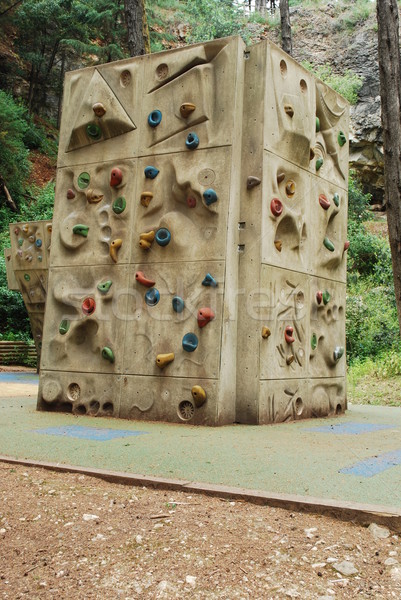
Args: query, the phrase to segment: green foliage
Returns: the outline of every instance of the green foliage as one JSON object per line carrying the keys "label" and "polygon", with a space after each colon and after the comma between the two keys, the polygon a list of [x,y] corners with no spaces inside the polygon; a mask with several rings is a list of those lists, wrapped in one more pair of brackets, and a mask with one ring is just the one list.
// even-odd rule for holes
{"label": "green foliage", "polygon": [[338,11],[337,24],[338,29],[345,29],[351,31],[355,28],[355,26],[367,20],[375,9],[375,3],[370,0],[342,0],[342,2],[338,3],[337,10]]}
{"label": "green foliage", "polygon": [[243,13],[239,6],[235,4],[230,0],[187,0],[186,6],[186,10],[188,14],[191,28],[191,32],[188,39],[189,43],[201,42],[238,34],[243,34]]}
{"label": "green foliage", "polygon": [[0,339],[16,339],[30,339],[30,328],[29,321],[22,296],[19,292],[10,291],[7,286],[5,259],[2,253],[0,256]]}
{"label": "green foliage", "polygon": [[306,69],[310,71],[344,97],[351,104],[356,104],[358,97],[358,92],[361,88],[363,83],[363,78],[358,75],[350,69],[346,70],[343,75],[339,75],[333,72],[332,68],[329,64],[319,65],[314,65],[307,61],[303,61],[302,64]]}
{"label": "green foliage", "polygon": [[382,355],[376,365],[375,373],[378,378],[384,379],[401,375],[401,352],[393,350],[383,355]]}

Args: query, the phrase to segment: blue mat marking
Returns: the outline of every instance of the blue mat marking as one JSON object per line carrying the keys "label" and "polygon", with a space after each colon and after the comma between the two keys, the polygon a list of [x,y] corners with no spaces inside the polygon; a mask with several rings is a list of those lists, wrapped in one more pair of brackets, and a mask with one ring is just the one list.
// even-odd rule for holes
{"label": "blue mat marking", "polygon": [[37,374],[30,372],[0,372],[0,383],[19,383],[34,384],[38,384],[39,378]]}
{"label": "blue mat marking", "polygon": [[340,423],[338,424],[330,425],[312,428],[306,428],[305,431],[317,432],[334,434],[357,435],[390,429],[397,429],[392,425],[384,425],[364,423]]}
{"label": "blue mat marking", "polygon": [[366,478],[372,477],[392,467],[401,465],[401,448],[387,453],[363,460],[350,467],[345,468],[338,471],[341,473],[354,475]]}
{"label": "blue mat marking", "polygon": [[119,438],[123,438],[131,436],[137,436],[149,433],[144,431],[136,431],[100,428],[80,426],[62,426],[58,427],[52,427],[43,429],[31,430],[35,433],[50,435],[83,439],[95,441],[107,441]]}

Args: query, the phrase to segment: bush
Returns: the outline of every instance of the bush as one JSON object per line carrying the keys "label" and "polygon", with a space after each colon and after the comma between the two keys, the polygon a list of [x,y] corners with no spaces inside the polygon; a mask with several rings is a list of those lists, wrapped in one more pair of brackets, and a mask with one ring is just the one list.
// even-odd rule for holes
{"label": "bush", "polygon": [[190,16],[190,22],[191,32],[188,38],[188,43],[204,42],[210,40],[243,33],[243,13],[239,6],[232,3],[231,0],[187,0],[186,11]]}
{"label": "bush", "polygon": [[363,83],[363,78],[350,69],[348,69],[341,75],[334,73],[331,66],[329,64],[319,65],[315,65],[307,61],[303,61],[302,65],[320,79],[331,87],[345,98],[351,104],[356,104],[358,97],[358,92],[361,88]]}

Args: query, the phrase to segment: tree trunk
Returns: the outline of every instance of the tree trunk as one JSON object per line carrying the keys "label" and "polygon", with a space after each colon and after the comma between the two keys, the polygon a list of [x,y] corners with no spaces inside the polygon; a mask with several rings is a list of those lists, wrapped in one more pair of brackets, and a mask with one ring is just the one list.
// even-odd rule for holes
{"label": "tree trunk", "polygon": [[282,49],[291,56],[292,54],[292,44],[291,29],[289,7],[289,0],[280,0],[279,9],[280,7],[281,29]]}
{"label": "tree trunk", "polygon": [[5,182],[2,176],[0,174],[0,192],[2,191],[4,194],[6,202],[10,209],[14,212],[18,212],[18,211],[17,207],[10,194],[5,184]]}
{"label": "tree trunk", "polygon": [[128,45],[129,52],[131,56],[136,56],[146,54],[149,50],[149,43],[147,43],[149,36],[147,30],[146,14],[145,11],[144,0],[124,0],[124,6],[127,29]]}
{"label": "tree trunk", "polygon": [[378,46],[381,98],[384,151],[384,166],[385,200],[392,260],[395,292],[398,317],[401,333],[401,120],[401,75],[399,37],[399,17],[397,0],[379,0],[377,4],[378,38]]}
{"label": "tree trunk", "polygon": [[66,57],[65,48],[62,51],[61,59],[60,74],[59,81],[58,98],[57,121],[57,129],[60,130],[61,118],[62,108],[63,90],[63,86],[65,71],[65,65]]}
{"label": "tree trunk", "polygon": [[255,10],[261,13],[263,13],[265,12],[266,4],[266,0],[255,0]]}

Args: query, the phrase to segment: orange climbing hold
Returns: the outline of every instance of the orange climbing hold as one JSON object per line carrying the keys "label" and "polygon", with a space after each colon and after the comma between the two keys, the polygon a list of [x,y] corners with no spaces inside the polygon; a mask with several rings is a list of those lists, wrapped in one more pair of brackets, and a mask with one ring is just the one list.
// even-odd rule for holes
{"label": "orange climbing hold", "polygon": [[207,307],[206,308],[202,308],[198,310],[197,317],[197,321],[200,328],[202,328],[208,324],[209,322],[215,318],[215,315],[211,308]]}

